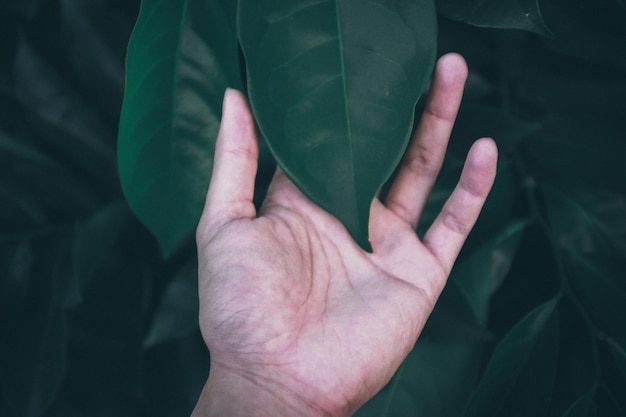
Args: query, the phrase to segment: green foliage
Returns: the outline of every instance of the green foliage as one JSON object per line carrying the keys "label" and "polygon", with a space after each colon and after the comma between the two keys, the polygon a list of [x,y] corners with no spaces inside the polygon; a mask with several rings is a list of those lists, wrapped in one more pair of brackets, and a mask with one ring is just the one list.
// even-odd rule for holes
{"label": "green foliage", "polygon": [[129,44],[126,71],[125,99],[121,114],[118,149],[120,177],[126,199],[137,215],[158,237],[164,254],[169,255],[180,239],[194,227],[201,212],[212,167],[212,154],[221,116],[222,94],[227,86],[240,88],[240,80],[232,1],[205,1],[197,0],[169,2],[148,0],[142,2],[141,11]]}
{"label": "green foliage", "polygon": [[[626,8],[622,0],[483,1],[437,0],[435,16],[429,1],[254,2],[212,0],[172,2],[140,1],[8,0],[0,6],[0,416],[188,416],[208,373],[209,358],[197,327],[196,259],[193,232],[207,191],[224,87],[229,86],[247,91],[270,152],[263,148],[256,200],[261,202],[276,158],[300,188],[343,220],[362,246],[367,247],[364,209],[401,155],[413,121],[413,106],[427,84],[434,57],[453,50],[466,56],[471,73],[449,151],[417,232],[421,234],[434,219],[458,178],[467,148],[479,136],[494,136],[501,153],[496,184],[418,343],[389,384],[358,412],[357,416],[421,416],[526,415],[555,417],[626,416],[626,276],[626,142],[624,138],[626,98]],[[354,152],[296,154],[290,147],[324,145],[316,139],[335,136]],[[317,172],[341,192],[341,199],[326,198],[309,177]],[[389,147],[377,152],[371,142],[382,138]],[[395,77],[398,62],[404,66],[405,80]],[[365,145],[371,153],[353,151]]]}
{"label": "green foliage", "polygon": [[551,36],[552,34],[542,19],[540,8],[537,0],[521,0],[511,1],[489,0],[479,0],[468,2],[462,2],[454,0],[437,0],[437,9],[442,15],[452,20],[463,21],[476,26],[506,29],[519,29],[531,31],[543,35]]}
{"label": "green foliage", "polygon": [[433,0],[383,2],[358,0],[334,1],[278,1],[271,4],[251,0],[239,2],[238,31],[246,62],[249,96],[258,124],[281,168],[308,197],[341,220],[359,245],[371,251],[368,236],[370,202],[397,165],[406,147],[413,124],[415,104],[425,88],[434,64],[436,51],[436,21]]}
{"label": "green foliage", "polygon": [[503,415],[520,416],[545,414],[549,406],[556,372],[559,335],[556,300],[552,300],[531,312],[506,334],[495,349],[485,370],[482,378],[473,395],[464,416],[498,416]]}

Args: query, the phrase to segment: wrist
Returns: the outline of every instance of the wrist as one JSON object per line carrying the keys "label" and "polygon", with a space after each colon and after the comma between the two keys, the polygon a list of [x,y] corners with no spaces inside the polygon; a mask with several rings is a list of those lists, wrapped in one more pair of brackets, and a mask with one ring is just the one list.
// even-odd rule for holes
{"label": "wrist", "polygon": [[268,380],[258,381],[254,376],[240,375],[220,366],[212,364],[208,380],[203,389],[198,402],[191,417],[289,417],[300,416],[315,417],[319,416],[330,417],[348,415],[328,412],[304,399],[297,396],[291,387],[286,386],[282,381],[273,382]]}

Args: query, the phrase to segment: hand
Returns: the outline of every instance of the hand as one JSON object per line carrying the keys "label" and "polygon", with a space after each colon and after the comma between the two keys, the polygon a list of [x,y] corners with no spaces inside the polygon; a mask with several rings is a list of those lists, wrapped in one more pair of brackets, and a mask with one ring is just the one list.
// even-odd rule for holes
{"label": "hand", "polygon": [[200,326],[211,355],[210,375],[193,416],[349,416],[387,383],[414,345],[445,284],[453,264],[484,203],[495,177],[497,150],[492,139],[479,139],[469,152],[459,183],[421,242],[414,231],[442,162],[467,75],[466,63],[454,53],[440,58],[424,115],[407,152],[398,175],[384,203],[375,198],[371,207],[370,233],[373,254],[360,249],[339,221],[307,199],[278,168],[259,214],[252,202],[258,154],[254,121],[243,95],[230,89],[225,96],[222,123],[216,146],[214,168],[204,212],[197,230],[199,264]]}

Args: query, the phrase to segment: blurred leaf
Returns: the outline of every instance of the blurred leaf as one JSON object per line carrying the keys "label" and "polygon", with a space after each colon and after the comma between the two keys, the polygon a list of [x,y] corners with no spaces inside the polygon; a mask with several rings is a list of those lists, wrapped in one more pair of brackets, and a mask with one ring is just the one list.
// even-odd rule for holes
{"label": "blurred leaf", "polygon": [[620,7],[620,2],[588,0],[579,0],[575,2],[568,0],[542,0],[541,5],[544,18],[547,24],[555,34],[554,38],[547,42],[548,46],[561,53],[582,58],[586,61],[593,60],[601,64],[618,65],[626,69],[626,54],[623,53],[626,36],[626,10]]}
{"label": "blurred leaf", "polygon": [[622,179],[626,174],[626,166],[621,162],[626,151],[626,141],[622,140],[624,128],[621,109],[626,108],[626,72],[585,60],[566,59],[544,52],[530,57],[516,82],[520,105],[533,107],[541,110],[541,130],[521,144],[529,166],[541,177],[574,182],[586,182],[593,186],[625,191],[625,183]]}
{"label": "blurred leaf", "polygon": [[594,398],[595,394],[595,390],[592,390],[574,402],[563,415],[563,417],[597,417],[597,412]]}
{"label": "blurred leaf", "polygon": [[429,81],[436,54],[436,18],[433,0],[383,2],[360,0],[337,1],[287,0],[270,4],[253,0],[239,1],[238,23],[240,40],[246,59],[250,100],[260,128],[278,162],[288,176],[308,197],[341,220],[360,246],[369,250],[368,227],[370,204],[376,193],[392,173],[403,154],[413,125],[415,104]]}
{"label": "blurred leaf", "polygon": [[71,238],[64,235],[55,238],[55,242],[54,249],[50,251],[54,256],[55,260],[52,267],[50,280],[54,283],[54,287],[53,291],[56,295],[56,301],[58,305],[64,309],[69,309],[74,307],[81,302],[81,292],[75,275],[72,268],[71,249]]}
{"label": "blurred leaf", "polygon": [[418,342],[412,359],[416,365],[413,370],[413,395],[417,397],[418,411],[415,416],[440,416],[453,417],[461,415],[478,381],[483,364],[482,359],[485,349],[485,345],[481,343],[447,344],[430,344],[426,342]]}
{"label": "blurred leaf", "polygon": [[5,333],[10,327],[10,325],[18,321],[18,313],[26,304],[34,260],[33,250],[31,241],[26,238],[16,243],[12,242],[0,242],[0,345],[7,337]]}
{"label": "blurred leaf", "polygon": [[160,302],[151,326],[144,341],[144,347],[150,347],[163,342],[183,338],[188,336],[199,329],[198,324],[199,305],[198,294],[198,277],[197,260],[195,256],[192,261],[187,263],[176,275],[166,290]]}
{"label": "blurred leaf", "polygon": [[621,344],[616,340],[609,338],[606,339],[613,357],[624,379],[626,380],[626,339],[623,339]]}
{"label": "blurred leaf", "polygon": [[446,286],[428,320],[420,338],[441,343],[460,343],[482,341],[491,341],[495,338],[486,328],[486,323],[481,323],[470,305],[466,294],[464,294],[457,281],[449,281]]}
{"label": "blurred leaf", "polygon": [[480,372],[483,365],[481,360],[485,349],[483,343],[454,343],[450,344],[430,343],[421,340],[416,346],[409,359],[412,364],[407,370],[407,378],[411,375],[409,382],[417,407],[416,416],[429,416],[456,417],[461,415],[466,404],[479,379]]}
{"label": "blurred leaf", "polygon": [[[626,397],[623,395],[626,390],[626,338],[612,338],[600,333],[599,337],[606,345],[602,346],[600,358],[603,366],[601,368],[602,387],[606,390],[609,400],[615,408],[620,409],[622,417],[626,412]],[[601,416],[606,414],[597,413]]]}
{"label": "blurred leaf", "polygon": [[[541,134],[523,144],[524,148],[529,155],[530,164],[538,176],[558,181],[566,180],[581,183],[586,183],[597,188],[610,188],[624,192],[625,183],[622,179],[626,174],[626,167],[622,162],[622,156],[626,150],[626,141],[621,140],[621,133],[623,126],[616,121],[622,116],[591,114],[585,111],[577,111],[549,116],[545,122]],[[590,136],[595,139],[589,141]]]}
{"label": "blurred leaf", "polygon": [[[126,49],[138,9],[133,10],[137,5],[135,1],[124,2],[113,8],[110,1],[59,0],[60,6],[59,38],[65,42],[68,65],[72,70],[74,80],[91,100],[89,101],[117,128],[124,89],[124,66]],[[131,16],[119,11],[122,7],[130,9],[134,12]]]}
{"label": "blurred leaf", "polygon": [[131,220],[132,216],[126,204],[122,202],[114,202],[103,208],[83,222],[77,225],[73,239],[71,250],[73,269],[73,276],[75,280],[75,288],[78,297],[74,304],[82,300],[81,294],[98,271],[105,260],[109,258],[112,251]]}
{"label": "blurred leaf", "polygon": [[571,406],[573,402],[585,394],[597,384],[598,372],[597,363],[594,359],[597,342],[590,330],[588,322],[581,313],[580,308],[568,298],[561,298],[559,305],[559,351],[556,365],[557,372],[554,384],[549,412],[544,416],[562,416]]}
{"label": "blurred leaf", "polygon": [[[210,369],[210,363],[209,352],[199,332],[195,332],[189,336],[156,345],[142,352],[142,358],[141,365],[143,373],[143,381],[142,388],[147,395],[144,414],[151,417],[169,417],[191,415],[207,379]],[[136,413],[131,416],[136,417]]]}
{"label": "blurred leaf", "polygon": [[596,253],[619,256],[626,254],[626,196],[606,190],[578,185],[574,187],[564,185],[556,186],[545,182],[540,189],[545,205],[547,217],[554,237],[561,247],[570,251],[589,254]]}
{"label": "blurred leaf", "polygon": [[421,338],[416,345],[390,383],[356,413],[354,417],[397,417],[418,416],[441,417],[459,417],[478,379],[484,347],[483,343],[448,343],[434,342]]}
{"label": "blurred leaf", "polygon": [[21,104],[32,113],[28,115],[33,126],[38,129],[50,131],[40,136],[50,141],[47,145],[56,157],[64,158],[67,164],[72,164],[71,170],[77,169],[88,180],[106,183],[115,177],[115,154],[113,149],[107,145],[107,135],[108,127],[92,104],[87,101],[71,83],[71,76],[56,67],[58,61],[63,62],[63,57],[55,56],[56,62],[39,51],[37,42],[23,34],[19,41],[14,65],[15,83],[15,93]]}
{"label": "blurred leaf", "polygon": [[48,151],[43,149],[28,138],[7,135],[0,131],[0,153],[7,159],[0,162],[0,174],[3,178],[0,188],[0,219],[5,225],[1,234],[22,234],[36,227],[48,226],[52,223],[72,221],[73,217],[93,208],[96,204],[96,198],[93,188],[93,183],[81,178],[80,172],[71,171]]}
{"label": "blurred leaf", "polygon": [[496,348],[487,366],[481,381],[473,395],[465,413],[465,417],[482,416],[500,416],[504,414],[512,417],[517,416],[540,415],[548,409],[556,371],[559,340],[558,315],[556,308],[557,300],[551,300],[532,311],[510,330]]}
{"label": "blurred leaf", "polygon": [[22,160],[27,160],[40,166],[53,169],[59,169],[60,167],[58,163],[44,153],[24,142],[13,138],[1,131],[0,132],[0,152],[5,153],[9,153],[13,157]]}
{"label": "blurred leaf", "polygon": [[64,314],[59,304],[59,295],[55,290],[55,284],[52,280],[52,272],[57,261],[59,250],[53,246],[53,239],[44,239],[34,243],[23,244],[16,252],[12,269],[2,271],[4,281],[13,281],[11,294],[22,299],[10,306],[9,321],[1,330],[0,347],[0,389],[15,416],[36,417],[43,415],[53,402],[58,394],[66,371],[66,322]]}
{"label": "blurred leaf", "polygon": [[[18,24],[15,18],[8,13],[4,13],[0,12],[0,107],[9,107],[7,102],[13,101],[12,94],[14,79],[12,64],[14,58],[18,34]],[[0,125],[4,125],[4,118],[10,115],[1,114],[0,117]]]}
{"label": "blurred leaf", "polygon": [[158,238],[163,252],[169,254],[182,237],[193,230],[201,214],[212,168],[213,150],[220,119],[223,93],[227,86],[241,88],[234,21],[233,2],[192,0],[171,2],[144,0],[128,49],[126,89],[120,124],[118,149],[120,177],[125,196],[134,212]]}
{"label": "blurred leaf", "polygon": [[[88,286],[82,289],[82,302],[67,313],[69,344],[67,353],[68,367],[62,391],[49,416],[107,416],[134,417],[145,414],[145,403],[153,400],[145,396],[144,385],[140,372],[144,359],[141,344],[146,325],[147,313],[154,307],[147,304],[154,298],[153,289],[169,272],[160,255],[155,241],[143,227],[132,221],[105,260]],[[163,363],[159,371],[165,371]]]}
{"label": "blurred leaf", "polygon": [[518,29],[527,30],[548,37],[553,37],[552,33],[544,23],[537,0],[479,0],[475,1],[443,0],[437,0],[437,11],[444,16],[453,20],[462,21],[476,26],[506,29]]}
{"label": "blurred leaf", "polygon": [[596,400],[597,415],[602,417],[609,416],[622,417],[626,415],[626,409],[624,405],[619,402],[624,400],[623,394],[625,391],[623,386],[618,392],[612,392],[608,386],[600,386],[597,391]]}
{"label": "blurred leaf", "polygon": [[[39,206],[28,196],[24,196],[15,186],[0,185],[0,200],[2,203],[2,216],[4,224],[19,223],[34,223],[40,225],[46,223],[47,216]],[[5,234],[10,231],[4,230]]]}
{"label": "blurred leaf", "polygon": [[456,155],[463,156],[468,152],[471,145],[477,138],[490,137],[496,141],[501,157],[516,150],[518,144],[540,128],[539,123],[522,120],[499,107],[491,106],[473,102],[463,103],[460,109],[455,123],[449,147]]}
{"label": "blurred leaf", "polygon": [[[621,110],[626,101],[626,82],[624,69],[599,64],[588,60],[566,58],[539,48],[535,50],[525,50],[526,59],[517,63],[525,68],[518,68],[515,78],[519,84],[516,89],[517,99],[520,105],[530,105],[541,110],[539,121],[542,127],[542,140],[550,139],[550,135],[556,134],[556,139],[568,144],[574,142],[578,145],[585,145],[589,148],[601,152],[616,139],[620,137],[623,121],[615,117],[622,114]],[[526,45],[517,43],[510,46],[518,48],[523,51]],[[588,141],[591,136],[594,140]]]}
{"label": "blurred leaf", "polygon": [[36,13],[42,0],[5,0],[0,3],[0,11],[7,14],[7,15],[18,16],[23,19],[26,18],[32,18]]}
{"label": "blurred leaf", "polygon": [[64,318],[60,309],[54,307],[43,318],[39,311],[31,317],[22,319],[16,333],[10,332],[5,343],[1,344],[0,351],[4,359],[0,365],[2,390],[16,416],[33,417],[39,417],[50,407],[58,394],[65,373],[66,361],[66,332]]}
{"label": "blurred leaf", "polygon": [[621,338],[626,337],[626,329],[623,318],[626,311],[626,280],[624,274],[626,270],[626,260],[608,257],[594,256],[586,256],[569,252],[566,256],[569,282],[578,299],[583,305],[588,313],[594,320],[596,325],[610,335]]}
{"label": "blurred leaf", "polygon": [[467,301],[474,316],[483,326],[487,326],[489,303],[492,295],[499,287],[508,273],[516,254],[517,248],[527,225],[526,221],[518,220],[513,220],[503,231],[483,244],[476,250],[456,264],[451,274],[449,283],[455,283],[463,294]]}

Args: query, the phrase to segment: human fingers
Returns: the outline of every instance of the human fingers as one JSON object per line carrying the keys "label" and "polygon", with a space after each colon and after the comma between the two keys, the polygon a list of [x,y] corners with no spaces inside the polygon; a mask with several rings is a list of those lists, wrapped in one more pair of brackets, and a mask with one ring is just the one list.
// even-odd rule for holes
{"label": "human fingers", "polygon": [[425,109],[418,128],[403,158],[399,172],[386,198],[385,205],[412,226],[416,228],[421,213],[441,167],[449,139],[462,97],[464,85],[468,74],[467,66],[463,58],[457,54],[447,54],[439,59]]}
{"label": "human fingers", "polygon": [[223,222],[237,218],[253,218],[256,214],[253,202],[255,179],[258,162],[258,144],[255,127],[254,120],[246,99],[239,91],[227,89],[224,96],[222,121],[216,142],[213,170],[208,193],[203,217],[218,218]]}
{"label": "human fingers", "polygon": [[460,250],[477,219],[495,179],[497,160],[497,148],[494,141],[488,138],[484,138],[475,142],[469,152],[458,184],[424,237],[423,243],[437,259],[445,271],[449,273]]}

